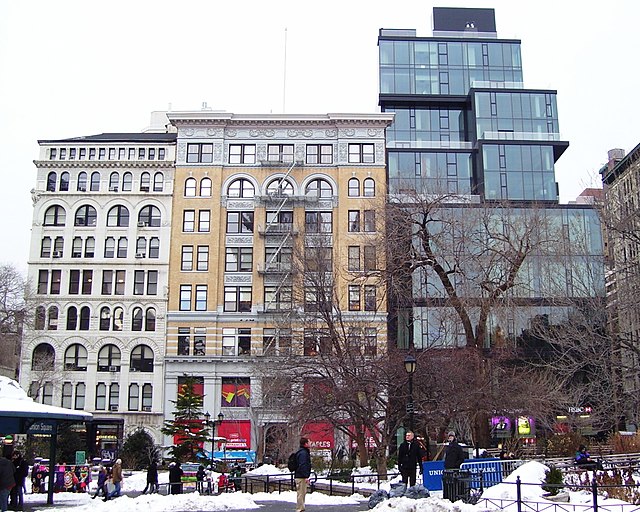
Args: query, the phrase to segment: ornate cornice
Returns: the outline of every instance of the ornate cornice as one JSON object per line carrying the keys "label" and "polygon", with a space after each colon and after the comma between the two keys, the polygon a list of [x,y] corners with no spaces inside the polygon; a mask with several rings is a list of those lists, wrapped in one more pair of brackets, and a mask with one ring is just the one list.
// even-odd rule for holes
{"label": "ornate cornice", "polygon": [[160,169],[170,169],[175,167],[175,162],[171,160],[139,161],[132,161],[86,160],[34,160],[33,163],[39,168],[89,168],[93,169],[100,168],[137,168]]}

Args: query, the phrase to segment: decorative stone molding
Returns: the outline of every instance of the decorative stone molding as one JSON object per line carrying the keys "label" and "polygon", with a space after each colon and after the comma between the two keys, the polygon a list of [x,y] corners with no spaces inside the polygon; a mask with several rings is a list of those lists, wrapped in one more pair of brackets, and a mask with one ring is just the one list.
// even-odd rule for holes
{"label": "decorative stone molding", "polygon": [[252,284],[252,273],[247,273],[231,274],[225,273],[224,278],[224,284]]}

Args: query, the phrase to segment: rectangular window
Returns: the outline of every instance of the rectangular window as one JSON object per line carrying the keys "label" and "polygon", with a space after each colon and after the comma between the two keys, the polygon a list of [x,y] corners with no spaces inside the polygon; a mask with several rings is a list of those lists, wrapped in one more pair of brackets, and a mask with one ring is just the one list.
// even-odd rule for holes
{"label": "rectangular window", "polygon": [[363,214],[364,220],[364,232],[376,232],[375,217],[375,210],[364,210]]}
{"label": "rectangular window", "polygon": [[73,388],[71,382],[65,382],[62,386],[62,390],[61,407],[70,409],[72,405],[72,392]]}
{"label": "rectangular window", "polygon": [[77,151],[76,148],[71,148],[69,152],[69,159],[71,160],[75,160],[76,158]]}
{"label": "rectangular window", "polygon": [[147,273],[147,295],[157,295],[158,275],[158,270],[149,270]]}
{"label": "rectangular window", "polygon": [[372,271],[377,270],[376,246],[364,246],[364,271]]}
{"label": "rectangular window", "polygon": [[108,156],[109,160],[114,160],[116,155],[116,149],[114,148],[109,148]]}
{"label": "rectangular window", "polygon": [[61,284],[61,270],[51,270],[51,277],[50,294],[60,294]]}
{"label": "rectangular window", "polygon": [[64,148],[61,148],[60,151],[60,160],[65,160],[66,158],[66,151],[68,151]]}
{"label": "rectangular window", "polygon": [[165,160],[165,149],[163,148],[159,148],[158,151],[158,160]]}
{"label": "rectangular window", "polygon": [[232,287],[234,286],[225,286],[224,291],[224,311],[229,312],[250,312],[252,304],[252,288],[248,286]]}
{"label": "rectangular window", "polygon": [[148,160],[154,160],[155,158],[155,149],[153,148],[149,148],[148,153]]}
{"label": "rectangular window", "polygon": [[233,144],[229,146],[229,163],[234,164],[255,164],[256,146],[253,144]]}
{"label": "rectangular window", "polygon": [[86,148],[81,148],[79,151],[79,160],[85,160],[86,158],[87,152]]}
{"label": "rectangular window", "polygon": [[143,295],[145,287],[145,272],[142,270],[134,270],[134,286],[133,295]]}
{"label": "rectangular window", "polygon": [[80,284],[80,270],[70,270],[69,279],[69,294],[79,294]]}
{"label": "rectangular window", "polygon": [[145,148],[139,148],[138,151],[138,160],[145,160],[145,155],[146,151]]}
{"label": "rectangular window", "polygon": [[360,246],[348,246],[348,271],[361,271],[360,260]]}
{"label": "rectangular window", "polygon": [[287,271],[291,269],[292,257],[292,247],[265,247],[265,269],[272,270],[282,270]]}
{"label": "rectangular window", "polygon": [[375,163],[374,152],[374,144],[370,144],[366,143],[360,144],[352,143],[354,144],[349,144],[348,151],[348,163]]}
{"label": "rectangular window", "polygon": [[213,163],[213,144],[209,143],[191,143],[187,145],[187,163]]}
{"label": "rectangular window", "polygon": [[265,311],[287,311],[291,310],[292,300],[292,286],[264,286],[264,305]]}
{"label": "rectangular window", "polygon": [[254,211],[248,212],[227,212],[227,233],[233,234],[236,233],[253,233],[254,227]]}
{"label": "rectangular window", "polygon": [[102,275],[102,282],[101,295],[111,295],[113,292],[113,270],[103,270]]}
{"label": "rectangular window", "polygon": [[349,298],[349,302],[348,306],[350,311],[360,311],[361,307],[361,294],[359,285],[349,285],[348,290]]}
{"label": "rectangular window", "polygon": [[77,410],[83,410],[85,406],[85,402],[86,384],[84,383],[76,383],[76,391],[74,407]]}
{"label": "rectangular window", "polygon": [[263,355],[287,355],[291,353],[292,337],[292,333],[291,329],[285,329],[265,328],[263,331]]}
{"label": "rectangular window", "polygon": [[182,246],[181,261],[181,271],[193,271],[193,246]]}
{"label": "rectangular window", "polygon": [[307,211],[305,214],[305,231],[308,233],[332,233],[332,212],[325,212]]}
{"label": "rectangular window", "polygon": [[227,377],[222,377],[222,388],[221,407],[249,407],[250,405],[251,387],[249,378]]}
{"label": "rectangular window", "polygon": [[129,148],[128,153],[128,160],[135,160],[135,148]]}
{"label": "rectangular window", "polygon": [[306,163],[311,164],[329,164],[333,163],[333,146],[328,144],[326,145],[306,145]]}
{"label": "rectangular window", "polygon": [[305,271],[310,272],[333,272],[333,251],[332,247],[306,247],[304,255],[305,260]]}
{"label": "rectangular window", "polygon": [[195,311],[207,311],[207,285],[196,285],[195,290]]}
{"label": "rectangular window", "polygon": [[40,294],[45,294],[47,293],[48,285],[48,277],[49,275],[48,270],[39,270],[38,279],[38,284],[37,293]]}
{"label": "rectangular window", "polygon": [[197,265],[196,270],[201,271],[208,271],[209,251],[209,246],[197,246]]}
{"label": "rectangular window", "polygon": [[348,210],[348,232],[360,232],[360,211],[356,210]]}
{"label": "rectangular window", "polygon": [[125,276],[126,270],[117,270],[115,273],[115,295],[125,295]]}
{"label": "rectangular window", "polygon": [[195,232],[195,210],[183,210],[183,232]]}
{"label": "rectangular window", "polygon": [[210,210],[199,210],[198,232],[210,232],[210,214],[211,214]]}
{"label": "rectangular window", "polygon": [[225,264],[225,272],[252,272],[253,268],[253,259],[252,254],[253,250],[252,247],[226,247]]}
{"label": "rectangular window", "polygon": [[92,284],[93,270],[83,270],[82,275],[82,289],[81,293],[84,295],[90,295],[92,292]]}
{"label": "rectangular window", "polygon": [[375,327],[368,327],[364,329],[364,355],[369,356],[376,356],[377,350],[377,331]]}
{"label": "rectangular window", "polygon": [[98,155],[98,159],[100,160],[104,160],[106,156],[106,149],[104,148],[99,148]]}
{"label": "rectangular window", "polygon": [[90,148],[89,151],[89,160],[95,160],[96,156],[96,148]]}
{"label": "rectangular window", "polygon": [[194,330],[193,353],[194,356],[206,356],[206,328],[202,327],[195,327]]}
{"label": "rectangular window", "polygon": [[[42,241],[41,242],[41,246],[40,257],[50,257],[51,255],[52,241],[50,237],[43,237]],[[75,244],[75,241],[77,238],[73,240]],[[73,252],[72,253],[72,257],[74,257]]]}
{"label": "rectangular window", "polygon": [[267,160],[270,162],[276,162],[289,163],[293,162],[294,158],[294,144],[268,144],[267,149]]}
{"label": "rectangular window", "polygon": [[98,410],[106,410],[106,384],[102,383],[98,383],[96,386],[96,390],[95,409]]}
{"label": "rectangular window", "polygon": [[178,344],[177,355],[184,355],[188,356],[190,351],[190,327],[178,327]]}
{"label": "rectangular window", "polygon": [[191,297],[192,285],[180,285],[180,298],[179,311],[191,311]]}
{"label": "rectangular window", "polygon": [[376,285],[365,285],[364,290],[364,311],[374,311],[377,309],[376,298]]}
{"label": "rectangular window", "polygon": [[53,149],[50,149],[50,160],[55,160],[57,155],[57,150],[55,148],[51,148]]}

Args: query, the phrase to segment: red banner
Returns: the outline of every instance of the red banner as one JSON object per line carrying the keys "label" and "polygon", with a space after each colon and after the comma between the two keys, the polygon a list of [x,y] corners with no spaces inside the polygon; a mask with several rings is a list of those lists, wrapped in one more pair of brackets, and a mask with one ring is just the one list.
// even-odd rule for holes
{"label": "red banner", "polygon": [[334,427],[330,423],[324,422],[313,422],[305,424],[302,433],[303,437],[308,437],[310,441],[310,450],[332,450],[335,445]]}
{"label": "red banner", "polygon": [[251,450],[251,424],[250,420],[228,420],[222,422],[216,429],[216,436],[227,438],[226,449],[233,450]]}

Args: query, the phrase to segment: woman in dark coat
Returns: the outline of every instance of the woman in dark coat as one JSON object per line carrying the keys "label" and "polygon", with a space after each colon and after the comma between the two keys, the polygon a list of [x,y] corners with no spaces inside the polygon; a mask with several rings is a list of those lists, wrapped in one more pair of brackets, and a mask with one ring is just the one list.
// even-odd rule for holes
{"label": "woman in dark coat", "polygon": [[170,464],[169,473],[169,479],[171,494],[182,494],[182,484],[181,479],[184,472],[181,467],[180,462],[176,461],[175,463]]}
{"label": "woman in dark coat", "polygon": [[157,463],[156,461],[152,461],[149,466],[147,473],[147,483],[145,488],[142,493],[145,494],[148,489],[150,493],[158,492],[158,474]]}

